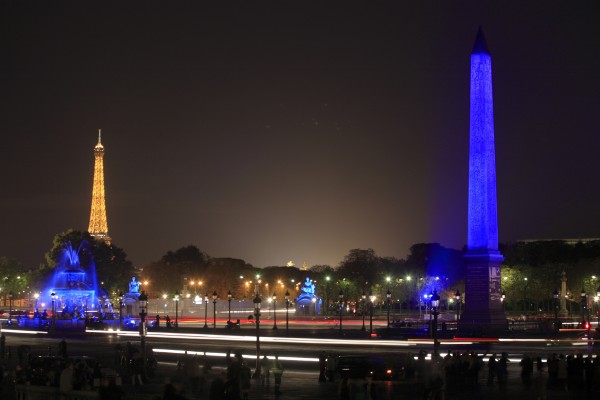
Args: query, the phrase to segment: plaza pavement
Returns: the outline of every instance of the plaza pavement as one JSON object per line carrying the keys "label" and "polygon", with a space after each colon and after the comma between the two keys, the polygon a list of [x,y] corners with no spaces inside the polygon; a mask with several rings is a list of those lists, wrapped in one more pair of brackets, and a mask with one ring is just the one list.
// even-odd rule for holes
{"label": "plaza pavement", "polygon": [[[445,393],[445,400],[535,400],[543,393],[546,400],[587,399],[600,399],[600,393],[588,394],[583,390],[570,392],[550,390],[545,387],[547,374],[543,376],[543,385],[538,389],[534,384],[529,388],[524,387],[520,378],[520,368],[515,362],[508,367],[508,382],[503,388],[495,384],[490,386],[486,384],[486,374],[481,374],[478,387],[473,390],[459,390],[453,393]],[[248,400],[307,400],[320,399],[333,400],[340,399],[340,390],[339,381],[332,383],[318,383],[318,371],[313,372],[294,370],[286,370],[283,376],[281,388],[282,395],[276,395],[272,380],[269,387],[262,387],[253,378]],[[359,396],[356,392],[351,390],[349,400],[369,400],[424,399],[425,384],[413,379],[412,381],[384,382],[384,392],[377,398]],[[161,398],[163,388],[165,379],[177,379],[178,375],[174,366],[161,365],[159,369],[159,377],[154,378],[150,383],[140,388],[124,385],[124,388],[128,394],[127,399],[148,400]],[[200,400],[209,399],[208,394],[211,377],[208,377],[203,393],[192,394],[189,387],[185,387],[184,396],[190,400]],[[211,376],[225,372],[224,367],[214,367]]]}

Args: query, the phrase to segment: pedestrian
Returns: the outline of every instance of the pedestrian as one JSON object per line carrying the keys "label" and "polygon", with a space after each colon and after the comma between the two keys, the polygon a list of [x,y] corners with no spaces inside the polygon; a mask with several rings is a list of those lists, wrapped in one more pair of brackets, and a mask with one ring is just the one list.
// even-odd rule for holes
{"label": "pedestrian", "polygon": [[116,385],[115,381],[111,379],[103,379],[102,384],[99,390],[99,394],[100,400],[121,400],[125,394],[125,393],[121,387]]}
{"label": "pedestrian", "polygon": [[144,361],[142,356],[139,351],[135,351],[132,356],[131,361],[132,381],[132,385],[139,386],[143,386],[143,377],[142,377],[144,366]]}
{"label": "pedestrian", "polygon": [[497,364],[497,373],[498,381],[499,385],[505,385],[507,382],[507,365],[509,361],[508,358],[508,354],[505,352],[503,352]]}
{"label": "pedestrian", "polygon": [[233,400],[239,400],[241,397],[241,388],[242,368],[244,363],[242,356],[240,352],[236,352],[233,361],[227,370],[227,380],[225,383],[224,388],[225,398]]}
{"label": "pedestrian", "polygon": [[65,338],[63,337],[58,346],[58,356],[63,358],[67,358],[67,344]]}
{"label": "pedestrian", "polygon": [[278,355],[275,355],[275,360],[274,360],[272,368],[274,377],[275,387],[275,394],[278,395],[282,393],[280,390],[281,383],[283,371],[283,368],[278,358]]}
{"label": "pedestrian", "polygon": [[244,362],[242,365],[240,372],[240,383],[242,395],[242,400],[248,400],[250,388],[251,388],[251,371],[247,364]]}
{"label": "pedestrian", "polygon": [[538,357],[536,363],[536,374],[533,380],[534,382],[536,393],[536,400],[547,400],[547,385],[546,380],[544,375],[543,364],[541,357]]}
{"label": "pedestrian", "polygon": [[533,373],[533,360],[528,354],[524,354],[524,355],[520,362],[521,370],[521,376],[522,382],[526,388],[531,385],[532,381],[531,381]]}
{"label": "pedestrian", "polygon": [[327,356],[325,351],[322,351],[319,356],[319,377],[318,381],[321,382],[326,382],[326,378],[327,360]]}
{"label": "pedestrian", "polygon": [[59,390],[61,399],[66,399],[67,397],[66,393],[72,391],[73,389],[74,369],[73,362],[69,360],[64,370],[60,373]]}
{"label": "pedestrian", "polygon": [[263,356],[260,362],[261,376],[261,385],[269,387],[270,385],[270,374],[271,364],[269,361],[266,356]]}
{"label": "pedestrian", "polygon": [[6,344],[6,338],[4,334],[5,333],[0,333],[0,359],[4,359],[5,358]]}
{"label": "pedestrian", "polygon": [[557,371],[556,375],[557,385],[560,390],[567,391],[567,382],[568,374],[567,365],[564,354],[560,354],[557,364]]}
{"label": "pedestrian", "polygon": [[158,329],[160,328],[160,316],[157,314],[155,318],[155,328]]}
{"label": "pedestrian", "polygon": [[165,318],[165,320],[166,328],[169,329],[171,328],[171,321],[169,316],[168,314]]}
{"label": "pedestrian", "polygon": [[226,376],[225,372],[220,372],[213,380],[209,388],[209,400],[221,400],[225,398],[225,382]]}
{"label": "pedestrian", "polygon": [[231,356],[231,350],[227,350],[226,357],[226,366],[229,367],[229,365],[230,365],[232,361]]}
{"label": "pedestrian", "polygon": [[186,398],[182,395],[183,389],[183,384],[178,380],[174,380],[171,382],[166,384],[164,388],[163,396],[163,400],[185,400]]}
{"label": "pedestrian", "polygon": [[329,381],[330,382],[334,382],[336,373],[337,363],[336,359],[334,355],[330,353],[327,357],[326,364],[327,362],[327,377]]}

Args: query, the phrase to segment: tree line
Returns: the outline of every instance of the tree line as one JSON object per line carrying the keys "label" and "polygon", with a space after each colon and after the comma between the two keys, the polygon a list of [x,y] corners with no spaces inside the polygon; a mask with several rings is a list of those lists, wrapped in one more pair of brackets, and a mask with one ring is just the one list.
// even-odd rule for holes
{"label": "tree line", "polygon": [[[160,259],[135,270],[126,253],[114,243],[110,245],[93,239],[87,232],[69,230],[56,235],[43,263],[38,268],[26,269],[17,260],[0,257],[0,293],[5,296],[10,292],[25,297],[44,288],[54,271],[60,251],[66,242],[71,242],[74,247],[86,239],[92,246],[99,285],[112,297],[127,291],[129,279],[134,275],[143,283],[142,287],[151,297],[172,296],[177,292],[212,297],[213,291],[223,300],[230,292],[235,299],[252,298],[257,289],[262,297],[276,295],[278,300],[283,300],[288,292],[291,300],[297,297],[306,278],[311,279],[316,285],[317,295],[323,299],[326,309],[339,301],[341,295],[344,302],[360,302],[363,296],[375,295],[377,304],[384,304],[388,290],[396,307],[415,308],[427,293],[437,290],[446,306],[457,290],[464,294],[465,270],[462,261],[463,250],[447,248],[437,243],[422,243],[411,246],[405,258],[379,256],[373,249],[352,249],[336,266],[314,265],[305,269],[287,266],[255,267],[242,259],[212,257],[193,244],[167,251]],[[562,272],[566,273],[570,293],[575,302],[582,289],[594,296],[600,284],[600,239],[572,244],[558,240],[501,244],[500,249],[505,258],[502,270],[502,288],[506,295],[508,310],[547,310],[555,290],[560,288]]]}

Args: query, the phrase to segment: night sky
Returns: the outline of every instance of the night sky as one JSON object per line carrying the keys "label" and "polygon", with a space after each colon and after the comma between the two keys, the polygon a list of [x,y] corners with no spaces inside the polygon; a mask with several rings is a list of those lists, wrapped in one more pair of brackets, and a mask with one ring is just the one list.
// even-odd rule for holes
{"label": "night sky", "polygon": [[493,62],[499,232],[500,242],[539,238],[600,237],[600,129],[600,9],[597,2],[478,1],[244,2],[189,8],[182,6],[153,6],[143,1],[138,8],[91,7],[67,9],[58,1],[37,9],[14,2],[0,6],[0,253],[34,267],[41,263],[54,235],[69,228],[86,230],[89,222],[94,156],[98,128],[103,132],[109,234],[138,267],[161,257],[164,253],[192,243],[213,257],[239,257],[258,267],[296,263],[337,265],[352,248],[373,248],[381,256],[405,257],[413,243],[438,242],[447,247],[462,248],[466,241],[470,53],[479,24],[483,27]]}

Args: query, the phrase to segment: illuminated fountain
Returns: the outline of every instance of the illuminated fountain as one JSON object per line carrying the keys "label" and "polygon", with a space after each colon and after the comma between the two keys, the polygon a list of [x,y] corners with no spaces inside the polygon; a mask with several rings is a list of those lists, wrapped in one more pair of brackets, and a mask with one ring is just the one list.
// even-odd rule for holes
{"label": "illuminated fountain", "polygon": [[315,283],[307,276],[306,280],[301,288],[301,292],[295,301],[296,306],[296,310],[299,314],[304,315],[319,315],[322,303],[322,299],[317,296],[315,291],[316,287]]}
{"label": "illuminated fountain", "polygon": [[[42,293],[39,300],[45,307],[44,311],[35,310],[41,320],[48,319],[47,315],[51,312],[52,328],[60,329],[85,329],[85,321],[87,316],[99,316],[106,318],[108,313],[112,319],[113,312],[112,308],[106,300],[106,295],[98,290],[95,266],[91,247],[87,241],[83,241],[77,250],[73,249],[71,243],[66,243],[60,254],[54,273],[49,285]],[[82,263],[88,267],[82,268]]]}

